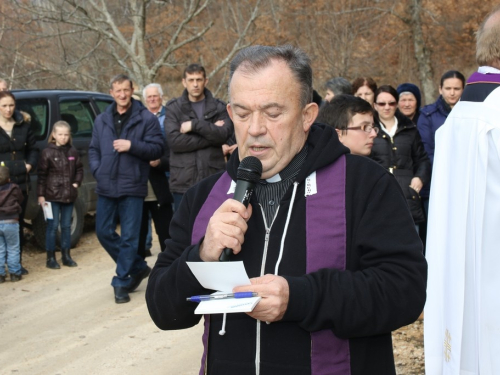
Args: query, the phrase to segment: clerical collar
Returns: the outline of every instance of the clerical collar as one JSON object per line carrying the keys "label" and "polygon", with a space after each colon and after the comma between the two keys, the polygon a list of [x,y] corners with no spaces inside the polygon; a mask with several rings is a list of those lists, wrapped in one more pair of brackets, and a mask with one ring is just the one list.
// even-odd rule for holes
{"label": "clerical collar", "polygon": [[500,74],[500,70],[489,66],[482,66],[478,68],[478,72],[482,74]]}
{"label": "clerical collar", "polygon": [[265,180],[260,180],[260,183],[266,184],[267,183],[276,183],[281,181],[293,178],[297,176],[307,156],[307,151],[308,145],[307,147],[307,143],[301,150],[282,171],[275,175]]}

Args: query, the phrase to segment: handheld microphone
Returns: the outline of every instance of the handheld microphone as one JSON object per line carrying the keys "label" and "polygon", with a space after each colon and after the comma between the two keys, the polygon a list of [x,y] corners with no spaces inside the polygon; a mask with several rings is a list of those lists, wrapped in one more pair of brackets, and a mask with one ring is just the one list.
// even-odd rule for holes
{"label": "handheld microphone", "polygon": [[[237,171],[237,181],[233,198],[243,204],[247,207],[253,192],[255,185],[261,177],[262,173],[262,163],[257,157],[249,156],[243,159],[240,164]],[[233,249],[226,248],[225,247],[220,256],[219,261],[228,261]]]}

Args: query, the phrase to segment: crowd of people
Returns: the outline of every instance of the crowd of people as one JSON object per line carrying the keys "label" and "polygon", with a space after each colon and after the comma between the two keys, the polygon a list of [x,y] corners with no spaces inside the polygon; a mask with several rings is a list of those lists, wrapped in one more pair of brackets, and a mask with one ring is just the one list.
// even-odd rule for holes
{"label": "crowd of people", "polygon": [[[161,85],[152,82],[142,90],[143,103],[133,98],[134,88],[131,79],[121,74],[113,79],[109,90],[116,102],[108,109],[115,112],[98,116],[89,152],[91,170],[98,183],[96,191],[99,197],[96,232],[101,243],[117,263],[117,275],[112,284],[116,290],[116,301],[128,301],[126,290],[131,291],[151,272],[144,259],[151,254],[147,244],[153,222],[162,252],[166,247],[166,240],[170,238],[169,224],[186,191],[204,178],[224,170],[227,159],[237,146],[232,121],[222,100],[214,98],[206,86],[208,81],[204,67],[198,64],[191,64],[184,71],[182,82],[185,88],[181,96],[164,103]],[[435,133],[459,99],[466,80],[460,72],[449,71],[442,76],[439,88],[440,95],[435,103],[420,108],[421,96],[419,88],[412,83],[403,83],[396,89],[388,85],[379,86],[371,77],[358,77],[351,82],[339,76],[326,82],[324,99],[315,91],[313,96],[320,108],[316,122],[334,126],[340,140],[353,153],[371,158],[393,174],[403,191],[416,226],[425,245],[431,169],[434,153]],[[66,122],[59,120],[50,136],[48,148],[39,154],[37,195],[41,207],[49,206],[54,217],[47,221],[46,247],[48,268],[60,269],[55,256],[57,228],[61,227],[61,252],[63,265],[77,266],[70,254],[70,215],[84,174],[78,154],[71,146],[71,129]],[[38,153],[26,114],[15,111],[15,100],[3,80],[4,91],[0,93],[2,143],[9,147],[1,150],[13,183],[18,183],[23,195],[17,220],[19,234],[23,232],[23,214],[26,203],[30,169],[37,165]],[[10,273],[15,280],[25,272],[20,257],[18,264]],[[155,135],[147,135],[137,133],[144,125],[147,116],[151,132],[154,126]],[[148,147],[153,143],[159,153],[153,161]],[[142,126],[128,127],[131,116]],[[23,236],[19,235],[19,248],[22,255]],[[139,167],[136,176],[130,166],[135,164]],[[114,230],[121,223],[121,236]],[[140,217],[129,212],[143,212]],[[370,105],[365,105],[356,98],[362,99]],[[12,154],[19,162],[12,163]],[[124,287],[131,281],[133,288]],[[18,133],[14,139],[12,129]]]}
{"label": "crowd of people", "polygon": [[[439,96],[435,102],[421,108],[421,92],[417,85],[410,83],[403,83],[395,88],[389,85],[378,86],[372,77],[358,77],[351,84],[345,79],[340,77],[328,81],[325,85],[326,91],[325,100],[321,105],[318,121],[332,126],[337,129],[340,141],[354,153],[370,157],[394,175],[404,193],[414,221],[416,229],[419,233],[425,248],[431,174],[435,143],[435,133],[444,123],[453,106],[458,102],[465,86],[465,78],[460,72],[452,70],[442,74],[439,86]],[[348,123],[339,123],[338,108],[354,102],[351,96],[363,99],[369,103],[370,107],[361,112],[357,110],[351,114]],[[365,126],[357,124],[362,115],[368,116]]]}

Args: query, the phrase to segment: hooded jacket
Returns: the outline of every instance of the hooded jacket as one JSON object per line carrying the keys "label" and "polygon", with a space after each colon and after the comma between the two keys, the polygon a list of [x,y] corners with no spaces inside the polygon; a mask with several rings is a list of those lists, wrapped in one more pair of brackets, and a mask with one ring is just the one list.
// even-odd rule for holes
{"label": "hooded jacket", "polygon": [[[422,247],[400,189],[393,176],[368,158],[348,154],[348,149],[341,145],[333,128],[314,124],[308,137],[308,155],[296,179],[298,183],[295,199],[291,202],[293,185],[282,198],[272,224],[268,229],[254,194],[251,199],[253,213],[250,219],[241,252],[233,257],[233,261],[242,261],[250,278],[260,276],[266,237],[268,242],[263,274],[273,273],[278,259],[281,241],[284,235],[284,251],[278,273],[289,282],[289,304],[282,320],[271,324],[259,322],[245,314],[228,314],[225,336],[217,334],[222,324],[222,314],[211,315],[209,324],[207,374],[256,374],[256,357],[260,357],[259,366],[260,375],[291,374],[311,374],[311,333],[321,330],[332,330],[337,337],[348,340],[349,345],[351,374],[395,374],[391,336],[391,331],[414,321],[421,312],[425,301],[426,277],[426,262],[422,254]],[[188,191],[171,224],[172,239],[168,240],[166,251],[160,254],[149,279],[146,297],[149,313],[160,329],[181,329],[196,325],[201,318],[194,313],[196,305],[185,300],[188,296],[212,293],[202,287],[186,265],[186,261],[200,261],[199,244],[191,245],[191,235],[195,219],[208,194],[221,174],[210,177]],[[306,274],[306,214],[305,179],[313,172],[332,163],[346,153],[346,177],[345,196],[346,218],[346,270],[322,269]],[[229,160],[227,170],[234,181],[239,162],[236,151]],[[292,208],[288,230],[283,229],[292,204]],[[260,325],[260,335],[257,339],[256,325]]]}
{"label": "hooded jacket", "polygon": [[[117,198],[125,196],[145,197],[147,193],[147,184],[150,168],[149,161],[159,159],[164,153],[164,138],[157,118],[139,102],[132,98],[132,112],[130,118],[118,137],[114,126],[113,113],[116,108],[116,102],[109,106],[104,113],[97,116],[93,129],[92,140],[89,147],[89,161],[90,169],[97,182],[96,194],[112,198]],[[113,141],[119,139],[131,140],[131,146],[128,152],[116,152],[113,147]]]}
{"label": "hooded jacket", "polygon": [[23,192],[29,191],[29,175],[26,169],[26,164],[30,164],[33,170],[36,166],[38,157],[38,150],[35,137],[30,127],[30,120],[20,112],[16,110],[13,116],[15,123],[13,127],[11,137],[0,127],[0,161],[4,162],[5,166],[9,168],[11,181],[17,184]]}
{"label": "hooded jacket", "polygon": [[75,202],[78,195],[78,189],[73,186],[75,182],[79,187],[83,179],[83,167],[77,150],[69,144],[62,146],[58,146],[54,143],[49,143],[47,147],[42,151],[38,167],[37,196],[43,196],[46,201],[53,202],[70,203]]}
{"label": "hooded jacket", "polygon": [[[225,161],[222,149],[222,145],[228,142],[234,131],[233,124],[227,112],[225,103],[218,99],[214,98],[212,94],[208,89],[204,89],[205,101],[205,108],[203,120],[198,118],[190,103],[187,90],[184,91],[181,97],[173,99],[166,104],[166,111],[164,123],[166,138],[171,151],[170,160],[170,190],[174,193],[184,193],[196,183],[209,176],[225,169]],[[192,121],[192,131],[183,135],[180,131],[181,124],[187,121]],[[219,126],[214,124],[219,120],[223,120],[225,125]]]}

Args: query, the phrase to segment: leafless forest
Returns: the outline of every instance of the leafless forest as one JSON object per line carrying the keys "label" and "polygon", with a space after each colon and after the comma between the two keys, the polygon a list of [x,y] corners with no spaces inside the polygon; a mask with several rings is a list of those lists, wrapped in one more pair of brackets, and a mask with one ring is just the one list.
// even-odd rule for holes
{"label": "leafless forest", "polygon": [[334,76],[342,76],[351,80],[360,75],[372,76],[379,84],[417,83],[422,89],[424,102],[428,103],[436,99],[438,78],[447,70],[456,69],[468,76],[476,69],[474,56],[475,32],[480,22],[496,3],[491,0],[317,0],[313,1],[293,0],[14,0],[3,0],[0,5],[0,77],[7,80],[11,88],[63,88],[105,91],[110,77],[121,72],[129,74],[140,88],[151,82],[162,83],[167,98],[179,95],[182,87],[180,81],[183,68],[189,63],[200,62],[206,67],[210,79],[209,88],[222,98],[226,96],[228,62],[240,49],[252,44],[293,44],[301,47],[312,57],[315,76],[315,87],[323,95],[323,83]]}

